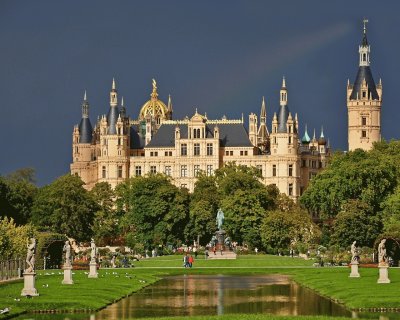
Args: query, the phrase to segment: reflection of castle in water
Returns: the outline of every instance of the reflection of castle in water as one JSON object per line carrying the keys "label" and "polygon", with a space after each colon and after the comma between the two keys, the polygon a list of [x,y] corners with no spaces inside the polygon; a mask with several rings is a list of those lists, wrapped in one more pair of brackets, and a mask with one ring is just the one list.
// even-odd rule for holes
{"label": "reflection of castle in water", "polygon": [[330,301],[317,295],[310,290],[303,288],[292,282],[286,276],[275,275],[271,276],[184,276],[172,277],[162,280],[158,283],[142,290],[142,291],[107,308],[95,316],[97,320],[101,319],[124,318],[147,316],[210,315],[234,313],[270,313],[278,315],[312,315],[320,314],[341,316],[348,315],[346,310]]}

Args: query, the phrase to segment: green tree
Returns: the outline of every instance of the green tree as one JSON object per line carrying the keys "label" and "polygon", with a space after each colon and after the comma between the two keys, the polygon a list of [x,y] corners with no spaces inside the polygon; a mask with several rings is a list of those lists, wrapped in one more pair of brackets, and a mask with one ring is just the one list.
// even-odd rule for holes
{"label": "green tree", "polygon": [[9,186],[10,190],[9,197],[9,202],[13,208],[13,212],[12,216],[17,224],[21,225],[26,223],[29,221],[33,204],[34,199],[37,193],[38,189],[35,184],[35,172],[33,168],[22,168],[12,173],[7,176],[7,182]]}
{"label": "green tree", "polygon": [[[321,236],[321,232],[316,224],[312,220],[310,216],[306,211],[301,209],[293,203],[289,207],[287,203],[283,208],[286,210],[279,209],[268,212],[262,223],[261,230],[260,230],[263,246],[266,248],[281,249],[287,249],[301,245],[309,246],[318,242]],[[281,199],[282,204],[284,199]]]}
{"label": "green tree", "polygon": [[30,225],[18,226],[15,224],[13,219],[5,217],[6,218],[0,219],[0,260],[5,259],[18,258],[24,257],[26,253],[26,246],[28,238],[33,237],[36,233],[35,229]]}
{"label": "green tree", "polygon": [[142,177],[134,177],[116,187],[118,209],[125,212],[121,222],[122,226],[131,246],[138,247],[142,245],[146,248],[156,245],[169,243],[178,243],[182,241],[185,227],[188,222],[189,195],[186,189],[179,189],[171,183],[168,177],[159,174]]}
{"label": "green tree", "polygon": [[219,196],[215,178],[214,176],[207,176],[204,174],[200,174],[195,184],[194,192],[191,196],[190,207],[190,214],[189,221],[185,229],[185,238],[186,242],[191,242],[199,237],[200,244],[205,245],[209,242],[216,229],[215,216],[219,206]]}
{"label": "green tree", "polygon": [[112,188],[110,184],[106,182],[97,183],[89,193],[97,204],[98,205],[98,209],[95,213],[92,227],[93,235],[96,241],[101,245],[107,244],[112,245],[116,239],[119,235],[119,231],[120,215],[115,208],[114,203],[115,193]]}
{"label": "green tree", "polygon": [[379,214],[374,214],[374,209],[368,204],[360,200],[350,200],[344,204],[342,211],[337,216],[333,224],[333,231],[331,237],[331,241],[333,245],[338,245],[342,247],[347,247],[351,242],[356,241],[358,246],[365,246],[372,247],[376,239],[382,231],[383,226],[382,224],[382,220]]}
{"label": "green tree", "polygon": [[82,180],[77,176],[67,174],[59,178],[52,183],[40,189],[35,199],[32,210],[32,223],[43,231],[51,231],[67,235],[74,238],[79,241],[84,240],[88,240],[92,235],[91,225],[93,224],[94,214],[98,209],[98,205],[88,191],[84,189]]}
{"label": "green tree", "polygon": [[385,234],[389,234],[392,236],[400,238],[400,188],[398,187],[393,194],[388,197],[382,205],[383,209],[382,214],[382,218],[384,226],[384,230]]}
{"label": "green tree", "polygon": [[375,144],[375,149],[368,152],[359,149],[346,153],[336,153],[333,157],[328,168],[314,178],[305,192],[301,197],[300,201],[309,211],[319,214],[321,218],[328,218],[335,217],[341,210],[343,205],[350,199],[358,199],[372,207],[375,212],[380,210],[381,205],[385,198],[392,193],[397,185],[400,167],[398,163],[400,159],[398,155],[393,155],[393,149],[400,149],[397,142]]}

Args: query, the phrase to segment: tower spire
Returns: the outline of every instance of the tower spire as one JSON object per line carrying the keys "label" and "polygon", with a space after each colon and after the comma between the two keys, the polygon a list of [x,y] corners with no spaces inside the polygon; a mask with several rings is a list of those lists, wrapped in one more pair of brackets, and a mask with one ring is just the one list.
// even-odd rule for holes
{"label": "tower spire", "polygon": [[263,95],[262,99],[262,103],[260,115],[260,122],[265,124],[266,122],[266,110],[265,99]]}
{"label": "tower spire", "polygon": [[368,20],[364,18],[363,21],[363,37],[361,45],[359,47],[359,56],[360,54],[359,65],[362,66],[369,66],[370,64],[370,47],[368,43],[367,36],[367,32],[366,23],[368,23]]}
{"label": "tower spire", "polygon": [[87,101],[87,93],[85,89],[84,96],[84,101]]}
{"label": "tower spire", "polygon": [[89,104],[87,100],[87,94],[85,89],[84,96],[82,106],[82,118],[89,118]]}
{"label": "tower spire", "polygon": [[112,84],[112,88],[110,92],[110,106],[113,107],[117,107],[117,93],[115,80],[113,77]]}

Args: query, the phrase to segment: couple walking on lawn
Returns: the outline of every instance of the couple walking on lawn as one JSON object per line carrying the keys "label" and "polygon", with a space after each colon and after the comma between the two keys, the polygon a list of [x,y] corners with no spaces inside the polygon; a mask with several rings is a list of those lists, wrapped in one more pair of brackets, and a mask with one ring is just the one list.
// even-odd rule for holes
{"label": "couple walking on lawn", "polygon": [[193,256],[186,253],[183,259],[185,269],[186,268],[192,268],[192,267],[194,260]]}

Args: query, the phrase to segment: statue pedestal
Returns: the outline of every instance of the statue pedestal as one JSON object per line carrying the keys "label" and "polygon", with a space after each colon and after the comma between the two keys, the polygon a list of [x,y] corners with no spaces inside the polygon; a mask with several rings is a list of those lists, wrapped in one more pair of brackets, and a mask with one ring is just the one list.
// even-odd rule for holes
{"label": "statue pedestal", "polygon": [[62,284],[73,284],[72,275],[72,266],[64,266],[64,281],[63,279]]}
{"label": "statue pedestal", "polygon": [[351,272],[349,276],[349,277],[356,278],[360,277],[360,275],[358,269],[359,265],[358,261],[353,261],[350,263],[351,267]]}
{"label": "statue pedestal", "polygon": [[217,244],[217,250],[222,250],[222,252],[225,248],[225,240],[226,232],[223,230],[218,230],[217,232],[216,230],[216,235],[218,243]]}
{"label": "statue pedestal", "polygon": [[95,261],[91,261],[89,265],[90,269],[89,273],[88,278],[98,278],[97,267],[97,265]]}
{"label": "statue pedestal", "polygon": [[23,274],[24,280],[24,287],[21,293],[21,296],[39,296],[39,294],[36,289],[35,286],[35,279],[36,273],[28,273],[24,272]]}
{"label": "statue pedestal", "polygon": [[380,263],[378,266],[379,270],[379,278],[377,282],[378,283],[390,283],[390,279],[388,277],[388,268],[389,268],[388,264],[384,263]]}

